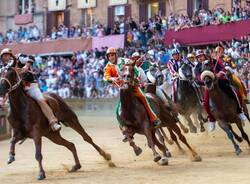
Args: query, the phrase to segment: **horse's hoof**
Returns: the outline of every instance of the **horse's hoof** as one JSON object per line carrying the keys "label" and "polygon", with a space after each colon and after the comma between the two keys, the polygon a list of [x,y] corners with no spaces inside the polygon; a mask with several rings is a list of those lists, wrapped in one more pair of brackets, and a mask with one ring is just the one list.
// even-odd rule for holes
{"label": "horse's hoof", "polygon": [[242,151],[239,147],[235,152],[238,157]]}
{"label": "horse's hoof", "polygon": [[162,157],[158,154],[154,156],[154,162],[158,162],[161,158]]}
{"label": "horse's hoof", "polygon": [[37,180],[44,180],[46,177],[44,173],[42,173],[37,176]]}
{"label": "horse's hoof", "polygon": [[243,140],[240,136],[238,139],[237,137],[237,141],[240,143],[244,141]]}
{"label": "horse's hoof", "polygon": [[197,128],[196,127],[192,127],[191,129],[190,127],[190,133],[197,133]]}
{"label": "horse's hoof", "polygon": [[163,166],[168,165],[168,161],[167,157],[162,157],[158,162],[159,165]]}
{"label": "horse's hoof", "polygon": [[11,155],[10,155],[7,161],[7,164],[10,164],[15,161],[15,156]]}
{"label": "horse's hoof", "polygon": [[110,161],[111,159],[111,154],[107,153],[105,153],[104,158],[105,160]]}
{"label": "horse's hoof", "polygon": [[75,172],[81,168],[81,166],[82,165],[78,164],[74,166],[73,166],[71,170],[68,172]]}
{"label": "horse's hoof", "polygon": [[172,156],[170,152],[168,151],[167,150],[166,155],[167,158],[171,158]]}
{"label": "horse's hoof", "polygon": [[165,141],[170,145],[173,145],[174,143],[175,142],[171,139],[169,139]]}
{"label": "horse's hoof", "polygon": [[189,131],[188,128],[184,128],[183,131],[186,135]]}
{"label": "horse's hoof", "polygon": [[142,149],[140,147],[136,147],[138,148],[134,149],[134,153],[135,151],[136,156],[138,156],[142,153]]}
{"label": "horse's hoof", "polygon": [[201,127],[200,130],[200,132],[205,132],[205,128],[203,127]]}
{"label": "horse's hoof", "polygon": [[193,157],[192,162],[201,162],[202,160],[202,158],[198,155],[197,155]]}

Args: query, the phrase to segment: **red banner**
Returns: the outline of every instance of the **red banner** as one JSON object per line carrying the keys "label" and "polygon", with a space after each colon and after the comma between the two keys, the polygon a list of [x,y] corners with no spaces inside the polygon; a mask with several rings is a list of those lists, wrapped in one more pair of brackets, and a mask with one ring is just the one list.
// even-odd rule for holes
{"label": "red banner", "polygon": [[238,39],[242,36],[244,36],[250,34],[250,18],[249,20],[243,21],[232,22],[224,24],[216,25],[203,26],[199,27],[187,28],[182,30],[176,31],[172,30],[168,30],[165,35],[165,43],[166,45],[170,45],[174,42],[172,41],[175,40],[181,44],[186,45],[202,45],[216,43],[220,41],[224,41],[233,39],[234,38]]}
{"label": "red banner", "polygon": [[124,34],[119,34],[121,35],[115,35],[100,37],[93,37],[92,42],[92,49],[96,49],[94,48],[101,49],[103,47],[111,47],[120,48],[124,48]]}
{"label": "red banner", "polygon": [[25,25],[33,22],[33,15],[28,13],[26,14],[15,15],[14,20],[15,20],[15,24],[18,25]]}

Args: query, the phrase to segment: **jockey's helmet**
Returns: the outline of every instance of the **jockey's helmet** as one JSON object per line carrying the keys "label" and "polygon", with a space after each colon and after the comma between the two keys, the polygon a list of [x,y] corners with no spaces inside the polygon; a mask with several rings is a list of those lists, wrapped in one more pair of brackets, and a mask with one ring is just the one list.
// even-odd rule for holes
{"label": "jockey's helmet", "polygon": [[215,48],[215,52],[218,53],[223,53],[224,52],[224,48],[220,46],[218,46]]}
{"label": "jockey's helmet", "polygon": [[115,48],[111,47],[109,47],[106,52],[106,55],[113,53],[116,54],[117,52]]}
{"label": "jockey's helmet", "polygon": [[202,55],[205,55],[204,51],[200,49],[196,51],[196,57],[198,57]]}
{"label": "jockey's helmet", "polygon": [[5,48],[1,51],[0,55],[1,59],[3,55],[6,54],[11,54],[9,55],[13,56],[13,54],[12,50],[8,48]]}
{"label": "jockey's helmet", "polygon": [[140,56],[139,52],[134,52],[132,55],[132,57],[140,57]]}
{"label": "jockey's helmet", "polygon": [[195,55],[193,53],[189,53],[187,56],[187,58],[188,60],[193,62],[195,59]]}
{"label": "jockey's helmet", "polygon": [[138,52],[134,52],[131,57],[130,59],[134,61],[134,63],[135,61],[137,66],[141,66],[143,62],[140,58],[141,58],[140,54]]}
{"label": "jockey's helmet", "polygon": [[177,49],[173,49],[172,52],[172,56],[176,54],[180,54],[180,51]]}
{"label": "jockey's helmet", "polygon": [[106,52],[106,56],[108,60],[108,55],[111,54],[115,54],[116,56],[117,52],[116,49],[112,47],[109,47]]}
{"label": "jockey's helmet", "polygon": [[24,64],[28,62],[32,62],[31,63],[35,62],[35,58],[33,56],[24,54],[18,54],[16,58],[20,61],[20,63]]}

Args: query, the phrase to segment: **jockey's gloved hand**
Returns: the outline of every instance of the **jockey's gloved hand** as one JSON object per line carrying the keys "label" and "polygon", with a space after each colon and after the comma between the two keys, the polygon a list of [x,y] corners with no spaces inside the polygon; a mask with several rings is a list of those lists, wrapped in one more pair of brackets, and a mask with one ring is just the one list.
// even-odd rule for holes
{"label": "jockey's gloved hand", "polygon": [[120,78],[121,77],[111,77],[110,80],[110,82],[118,82]]}
{"label": "jockey's gloved hand", "polygon": [[176,73],[174,73],[174,77],[177,77],[175,78],[179,77],[179,75],[176,71]]}

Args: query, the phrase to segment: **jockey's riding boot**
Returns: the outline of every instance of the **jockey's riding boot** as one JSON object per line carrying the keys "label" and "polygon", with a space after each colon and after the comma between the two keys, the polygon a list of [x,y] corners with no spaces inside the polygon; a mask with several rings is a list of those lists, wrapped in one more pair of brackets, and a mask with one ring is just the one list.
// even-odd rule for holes
{"label": "jockey's riding boot", "polygon": [[57,131],[61,130],[61,125],[59,123],[55,122],[54,122],[52,123],[51,124],[51,128],[53,131]]}
{"label": "jockey's riding boot", "polygon": [[208,131],[210,132],[213,132],[215,130],[216,126],[216,122],[211,122],[210,120],[209,125]]}
{"label": "jockey's riding boot", "polygon": [[156,128],[160,128],[160,127],[162,123],[160,119],[158,117],[156,120],[152,122],[155,129]]}

